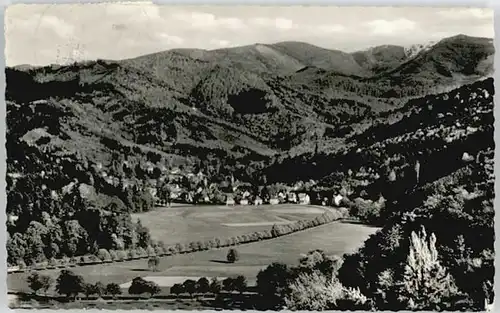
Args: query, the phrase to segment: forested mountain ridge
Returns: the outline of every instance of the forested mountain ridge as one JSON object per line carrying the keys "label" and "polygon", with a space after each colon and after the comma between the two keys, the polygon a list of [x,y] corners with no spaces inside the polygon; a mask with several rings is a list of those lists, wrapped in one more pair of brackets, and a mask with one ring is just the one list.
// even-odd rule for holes
{"label": "forested mountain ridge", "polygon": [[[340,192],[349,198],[376,199],[390,184],[401,187],[385,197],[395,199],[413,190],[411,174],[416,152],[422,149],[422,182],[429,183],[464,169],[461,158],[464,152],[473,155],[492,148],[493,79],[479,80],[491,74],[492,43],[487,40],[460,36],[444,40],[410,59],[401,58],[401,64],[386,56],[377,56],[377,64],[360,62],[361,56],[311,46],[303,43],[281,43],[273,45],[257,45],[213,51],[193,50],[174,50],[122,61],[90,61],[64,66],[7,68],[7,111],[8,259],[10,264],[39,262],[53,258],[72,257],[107,249],[145,249],[154,245],[143,226],[132,222],[128,213],[149,210],[154,204],[153,188],[160,194],[170,184],[177,188],[178,201],[224,203],[226,195],[248,191],[274,196],[277,190],[294,186],[321,196]],[[429,171],[427,164],[445,162],[451,154],[455,161],[435,172]],[[400,54],[399,48],[392,48],[379,53]],[[455,86],[458,75],[463,83],[478,81],[464,86]]]}

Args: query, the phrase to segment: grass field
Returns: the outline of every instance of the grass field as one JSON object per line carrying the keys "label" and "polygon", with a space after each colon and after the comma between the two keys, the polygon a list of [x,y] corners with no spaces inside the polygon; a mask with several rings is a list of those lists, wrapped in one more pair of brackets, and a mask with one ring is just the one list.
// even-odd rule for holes
{"label": "grass field", "polygon": [[258,206],[194,206],[163,208],[158,208],[149,212],[135,214],[131,215],[134,220],[140,219],[143,225],[149,229],[153,239],[160,240],[169,245],[216,238],[227,238],[263,230],[270,230],[273,224],[286,224],[302,219],[312,219],[330,209],[317,206],[307,206],[290,204],[272,206],[268,205]]}
{"label": "grass field", "polygon": [[[240,275],[246,276],[249,284],[254,284],[258,271],[273,262],[281,262],[291,265],[296,265],[300,255],[314,249],[323,249],[329,254],[342,255],[356,250],[377,228],[356,224],[340,222],[335,222],[270,240],[241,245],[236,247],[240,254],[240,260],[234,264],[226,264],[227,248],[166,257],[162,257],[157,273],[147,269],[147,260],[139,260],[108,264],[104,264],[72,268],[74,272],[83,276],[86,282],[92,283],[99,281],[106,284],[112,282],[120,284],[126,284],[136,277],[164,276],[173,278],[157,279],[165,287],[180,277],[226,277]],[[29,291],[26,281],[27,273],[8,274],[7,284],[9,290],[20,291]],[[49,274],[55,278],[61,270],[46,270],[42,274]]]}

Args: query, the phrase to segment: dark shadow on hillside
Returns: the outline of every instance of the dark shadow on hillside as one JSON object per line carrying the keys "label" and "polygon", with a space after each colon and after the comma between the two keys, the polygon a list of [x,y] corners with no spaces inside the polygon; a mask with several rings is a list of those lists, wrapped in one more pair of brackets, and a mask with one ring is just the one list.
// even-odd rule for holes
{"label": "dark shadow on hillside", "polygon": [[211,261],[210,259],[210,262],[219,263],[226,264],[230,264],[233,263],[226,260],[216,260],[212,259]]}
{"label": "dark shadow on hillside", "polygon": [[136,272],[145,272],[150,271],[149,269],[139,268],[134,268],[136,269],[131,269],[131,271]]}

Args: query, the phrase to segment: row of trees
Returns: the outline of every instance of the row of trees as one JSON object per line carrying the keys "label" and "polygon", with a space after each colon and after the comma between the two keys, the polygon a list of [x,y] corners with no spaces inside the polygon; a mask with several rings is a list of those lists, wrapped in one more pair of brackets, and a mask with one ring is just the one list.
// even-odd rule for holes
{"label": "row of trees", "polygon": [[59,275],[54,284],[54,279],[48,275],[41,275],[35,272],[28,276],[27,281],[29,286],[33,291],[35,295],[40,291],[43,291],[47,296],[47,291],[53,287],[55,287],[55,291],[60,294],[65,295],[67,298],[76,297],[81,293],[85,294],[87,298],[93,295],[97,295],[100,297],[104,295],[110,295],[114,297],[121,294],[121,290],[119,285],[115,283],[110,283],[105,285],[100,282],[94,283],[96,284],[86,283],[81,275],[78,275],[68,270],[62,270]]}
{"label": "row of trees", "polygon": [[[91,235],[75,220],[65,223],[68,228],[64,232],[57,231],[56,217],[50,218],[46,215],[45,224],[33,221],[25,234],[17,233],[7,239],[8,265],[17,265],[22,269],[27,267],[36,268],[49,268],[105,262],[118,261],[151,255],[164,252],[164,243],[152,241],[147,228],[142,225],[140,221],[134,223],[128,219],[122,220],[124,216],[112,215],[100,215],[100,224],[109,225],[109,223],[120,223],[124,226],[119,230],[123,233],[120,238],[113,233],[110,236],[111,245],[114,249],[99,248],[97,242],[91,243],[94,236],[105,237],[106,228],[99,233],[97,229]],[[61,252],[58,247],[71,247],[70,253]],[[63,239],[78,234],[78,241]],[[92,218],[92,211],[87,211]],[[47,255],[52,256],[47,259]]]}
{"label": "row of trees", "polygon": [[[115,297],[122,294],[121,287],[115,283],[110,283],[105,285],[100,282],[93,283],[86,283],[81,275],[78,275],[71,271],[67,270],[62,270],[57,278],[55,282],[55,291],[61,295],[65,295],[68,299],[75,298],[80,294],[84,294],[87,298],[93,295],[100,297],[104,295],[108,295]],[[161,289],[155,282],[147,281],[140,277],[136,277],[132,282],[127,292],[132,295],[139,295],[147,293],[153,296],[161,291]],[[46,295],[48,290],[53,287],[54,281],[52,277],[47,275],[41,275],[36,272],[27,277],[27,281],[29,286],[36,295],[41,289]]]}
{"label": "row of trees", "polygon": [[236,291],[242,293],[247,289],[247,282],[245,276],[240,275],[236,277],[228,277],[221,281],[215,276],[210,282],[207,278],[203,277],[196,281],[189,279],[185,281],[181,284],[175,284],[171,287],[170,292],[177,295],[187,293],[192,296],[195,294],[205,294],[209,293],[214,294],[218,294],[222,291],[231,292]]}
{"label": "row of trees", "polygon": [[[344,217],[345,212],[339,210],[337,211],[329,211],[311,220],[300,220],[294,223],[279,225],[273,225],[270,230],[258,231],[250,234],[231,237],[225,240],[215,238],[210,240],[193,242],[186,244],[178,244],[167,246],[161,242],[155,242],[150,238],[148,230],[138,221],[136,225],[138,237],[142,246],[147,242],[150,243],[144,248],[140,246],[134,249],[122,250],[108,250],[101,248],[94,254],[77,257],[58,259],[52,258],[51,260],[34,264],[31,267],[39,269],[102,263],[118,262],[142,258],[147,258],[154,261],[155,257],[164,256],[202,251],[217,248],[229,247],[247,243],[270,239],[324,224],[329,223]],[[17,262],[23,271],[26,265],[22,262]]]}
{"label": "row of trees", "polygon": [[[105,285],[100,282],[93,283],[86,283],[82,276],[67,270],[62,270],[55,283],[55,291],[61,295],[65,295],[68,299],[75,298],[80,294],[84,294],[88,298],[93,295],[100,297],[107,295],[114,297],[122,294],[122,290],[118,284],[112,283]],[[188,279],[181,284],[176,284],[171,287],[170,292],[172,294],[178,295],[186,293],[192,296],[195,294],[203,295],[209,293],[218,294],[222,291],[231,292],[236,291],[242,294],[247,288],[247,282],[244,276],[240,275],[235,277],[228,277],[221,281],[215,277],[210,282],[207,278],[203,277],[196,281]],[[132,281],[128,291],[129,295],[135,295],[148,294],[152,297],[162,291],[159,285],[154,282],[145,280],[141,277],[136,277]],[[41,275],[37,273],[32,273],[27,279],[29,286],[36,295],[39,291],[43,291],[47,296],[47,291],[53,287],[54,281],[52,277],[47,275]]]}

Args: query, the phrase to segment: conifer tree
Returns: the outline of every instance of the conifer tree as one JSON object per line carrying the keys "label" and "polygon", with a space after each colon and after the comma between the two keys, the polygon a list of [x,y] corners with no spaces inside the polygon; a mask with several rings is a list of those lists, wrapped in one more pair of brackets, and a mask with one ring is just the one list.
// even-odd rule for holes
{"label": "conifer tree", "polygon": [[411,232],[409,255],[408,255],[401,281],[397,282],[399,297],[399,301],[409,309],[414,310],[439,310],[453,305],[452,297],[458,295],[458,289],[453,279],[444,266],[440,264],[436,247],[436,236],[433,234],[428,238],[424,226],[419,234]]}

